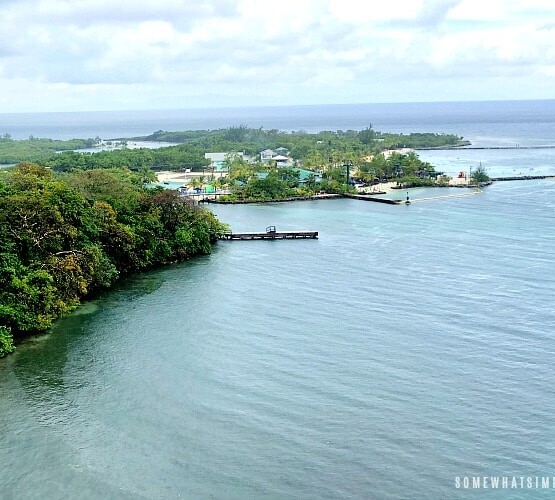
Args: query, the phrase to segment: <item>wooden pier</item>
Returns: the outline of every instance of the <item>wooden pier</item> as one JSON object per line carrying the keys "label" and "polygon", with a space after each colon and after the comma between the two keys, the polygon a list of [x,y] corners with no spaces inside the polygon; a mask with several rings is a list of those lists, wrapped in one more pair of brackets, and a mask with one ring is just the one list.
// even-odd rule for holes
{"label": "wooden pier", "polygon": [[225,233],[220,236],[220,240],[266,240],[289,239],[318,239],[318,231],[276,231],[275,225],[267,227],[265,232],[247,232],[237,233],[231,232]]}

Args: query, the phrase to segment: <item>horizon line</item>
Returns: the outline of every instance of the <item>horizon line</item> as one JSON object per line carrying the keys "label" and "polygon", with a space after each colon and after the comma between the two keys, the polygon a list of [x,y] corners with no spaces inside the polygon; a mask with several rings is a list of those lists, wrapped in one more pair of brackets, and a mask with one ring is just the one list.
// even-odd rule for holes
{"label": "horizon line", "polygon": [[268,104],[264,105],[228,106],[178,107],[146,108],[99,109],[93,110],[37,111],[12,111],[0,112],[0,116],[11,115],[63,114],[72,114],[85,113],[89,114],[100,113],[113,113],[128,112],[132,113],[153,112],[201,111],[230,110],[261,109],[292,108],[304,108],[329,106],[334,107],[363,106],[382,106],[401,105],[428,104],[449,104],[482,103],[494,103],[537,102],[555,101],[555,98],[547,99],[500,99],[466,100],[429,101],[375,102],[337,103],[301,104],[288,104],[274,105]]}

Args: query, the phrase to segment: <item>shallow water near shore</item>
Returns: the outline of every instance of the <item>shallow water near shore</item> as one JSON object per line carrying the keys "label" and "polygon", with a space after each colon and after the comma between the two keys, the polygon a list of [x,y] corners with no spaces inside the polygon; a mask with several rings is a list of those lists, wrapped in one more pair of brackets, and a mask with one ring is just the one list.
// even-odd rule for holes
{"label": "shallow water near shore", "polygon": [[[281,229],[319,230],[319,240],[220,242],[212,255],[130,278],[58,323],[43,341],[20,345],[16,354],[0,361],[0,460],[4,474],[1,487],[2,498],[453,498],[483,494],[455,489],[455,476],[514,475],[553,475],[555,411],[555,313],[551,304],[555,291],[555,200],[552,180],[496,183],[479,195],[394,206],[343,199],[281,204],[212,207],[222,221],[228,221],[236,231],[262,230],[271,223]],[[488,492],[492,498],[534,498],[542,492],[530,490]]]}

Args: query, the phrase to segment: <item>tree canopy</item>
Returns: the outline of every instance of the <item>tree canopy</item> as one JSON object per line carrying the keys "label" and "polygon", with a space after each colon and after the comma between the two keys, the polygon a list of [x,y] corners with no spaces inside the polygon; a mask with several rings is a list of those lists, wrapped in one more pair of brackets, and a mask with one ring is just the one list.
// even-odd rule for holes
{"label": "tree canopy", "polygon": [[350,161],[358,167],[366,156],[378,154],[386,149],[430,147],[454,147],[463,143],[460,137],[453,135],[427,133],[401,134],[382,133],[373,130],[372,125],[361,131],[322,131],[314,134],[302,131],[288,132],[258,128],[250,128],[243,125],[224,129],[175,132],[158,131],[149,136],[129,139],[135,140],[171,142],[179,145],[154,149],[123,149],[84,154],[72,151],[62,152],[39,162],[58,171],[71,171],[77,169],[86,169],[123,167],[135,170],[146,167],[161,170],[186,170],[201,171],[211,163],[204,155],[210,152],[241,152],[256,160],[262,150],[284,148],[295,163],[306,168],[320,168],[341,166],[345,161]]}
{"label": "tree canopy", "polygon": [[480,164],[476,169],[472,171],[471,176],[471,181],[475,184],[481,184],[490,182],[490,178],[485,167],[484,167]]}
{"label": "tree canopy", "polygon": [[181,199],[175,192],[159,189],[144,189],[140,175],[122,169],[84,170],[58,175],[50,170],[31,163],[23,163],[0,177],[0,357],[13,349],[12,336],[47,330],[53,320],[74,308],[82,298],[108,287],[121,276],[157,265],[186,259],[195,255],[209,253],[220,232],[228,229],[210,212]]}
{"label": "tree canopy", "polygon": [[101,139],[73,139],[69,140],[39,139],[31,136],[26,140],[13,140],[9,134],[4,134],[0,139],[0,164],[15,164],[19,162],[41,162],[46,160],[58,152],[89,148],[94,146]]}

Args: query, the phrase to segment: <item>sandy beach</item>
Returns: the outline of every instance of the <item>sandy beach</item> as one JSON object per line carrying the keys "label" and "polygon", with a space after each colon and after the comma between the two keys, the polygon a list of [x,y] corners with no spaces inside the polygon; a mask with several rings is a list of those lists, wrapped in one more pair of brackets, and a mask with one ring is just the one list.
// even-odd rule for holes
{"label": "sandy beach", "polygon": [[455,177],[449,180],[449,186],[458,187],[465,187],[469,186],[470,182],[470,180],[466,178],[463,178]]}
{"label": "sandy beach", "polygon": [[381,183],[371,186],[358,189],[359,193],[364,194],[371,194],[375,192],[381,192],[390,193],[394,190],[394,186],[398,186],[396,182],[389,182],[385,183]]}
{"label": "sandy beach", "polygon": [[194,178],[204,177],[207,181],[212,175],[217,179],[225,174],[216,171],[213,175],[212,172],[188,172],[166,171],[161,171],[156,174],[159,183],[168,182],[182,182],[183,184],[187,184]]}
{"label": "sandy beach", "polygon": [[[165,171],[161,171],[156,174],[157,176],[158,182],[162,183],[167,182],[181,182],[185,185],[189,183],[194,178],[202,177],[204,175],[205,179],[212,175],[212,172],[207,173],[197,172],[187,172]],[[364,193],[381,192],[390,193],[395,190],[392,188],[398,184],[395,182],[389,182],[385,183],[380,183],[373,186],[363,188],[358,191]],[[225,172],[215,172],[213,177],[218,178],[224,176]]]}
{"label": "sandy beach", "polygon": [[[187,172],[163,171],[156,174],[159,183],[170,182],[179,182],[186,186],[192,179],[204,176],[207,181],[213,172]],[[380,192],[388,194],[398,191],[396,182],[388,182],[384,183],[380,183],[372,186],[357,189],[360,194],[371,194],[375,192]],[[449,185],[453,187],[467,187],[469,183],[468,179],[460,178],[454,178],[449,181]],[[215,172],[213,177],[218,178],[223,176],[226,174],[222,172]]]}

